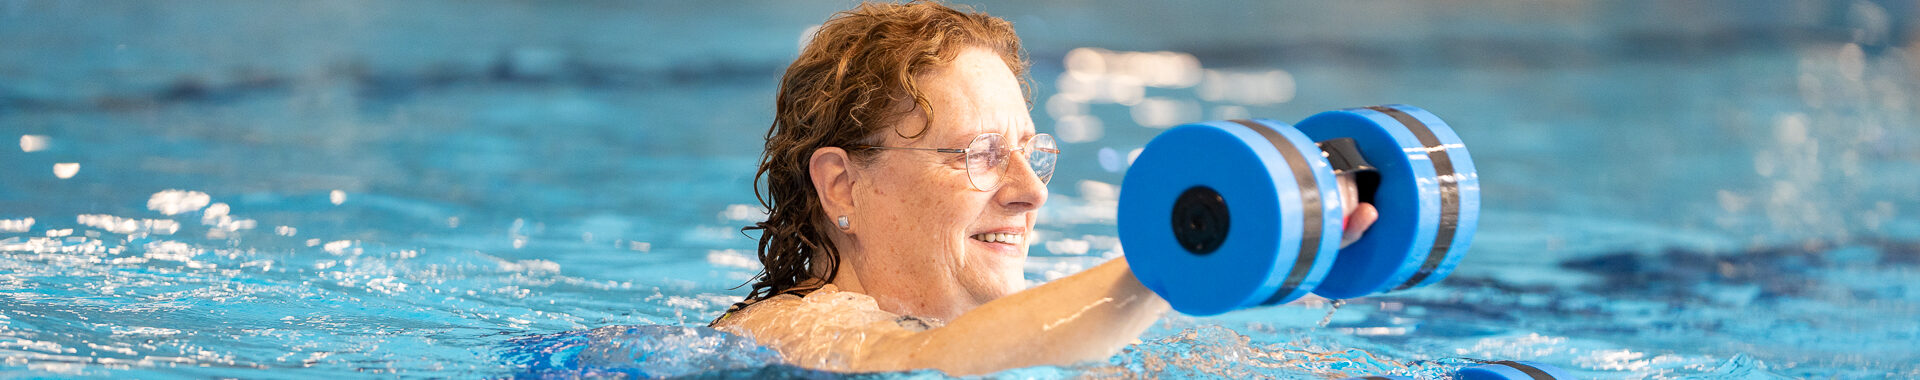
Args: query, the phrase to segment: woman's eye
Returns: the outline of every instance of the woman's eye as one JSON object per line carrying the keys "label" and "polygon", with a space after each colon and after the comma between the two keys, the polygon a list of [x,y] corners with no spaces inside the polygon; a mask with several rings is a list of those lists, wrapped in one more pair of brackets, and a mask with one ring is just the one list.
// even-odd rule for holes
{"label": "woman's eye", "polygon": [[990,163],[993,157],[990,151],[974,151],[968,153],[967,157],[968,161],[986,163]]}

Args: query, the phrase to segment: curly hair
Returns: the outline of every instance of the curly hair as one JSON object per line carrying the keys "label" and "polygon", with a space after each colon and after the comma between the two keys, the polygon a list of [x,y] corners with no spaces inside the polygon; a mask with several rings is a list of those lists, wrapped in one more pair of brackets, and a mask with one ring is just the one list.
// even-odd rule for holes
{"label": "curly hair", "polygon": [[[832,282],[842,257],[828,238],[830,225],[809,173],[810,157],[816,149],[880,143],[880,133],[913,112],[925,112],[930,121],[935,110],[917,86],[916,76],[951,62],[963,48],[976,46],[994,51],[1020,80],[1023,93],[1030,94],[1026,61],[1011,23],[979,12],[965,12],[932,2],[917,1],[905,4],[864,3],[850,10],[836,13],[821,25],[782,77],[777,95],[775,118],[767,134],[764,154],[755,176],[755,195],[768,211],[768,218],[741,231],[759,230],[758,258],[764,268],[753,280],[751,294],[733,308],[792,291],[812,278]],[[849,150],[855,165],[869,165],[875,156],[871,151]],[[903,138],[916,139],[928,132],[924,126],[910,135],[901,127],[892,131]]]}

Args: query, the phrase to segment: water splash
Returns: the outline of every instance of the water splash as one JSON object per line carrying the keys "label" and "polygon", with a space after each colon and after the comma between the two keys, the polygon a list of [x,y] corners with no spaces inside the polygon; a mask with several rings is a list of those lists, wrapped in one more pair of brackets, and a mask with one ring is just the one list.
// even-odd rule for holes
{"label": "water splash", "polygon": [[1345,305],[1345,300],[1339,299],[1334,299],[1329,302],[1329,306],[1326,314],[1317,325],[1321,327],[1328,327],[1332,321],[1334,316],[1342,305]]}
{"label": "water splash", "polygon": [[705,327],[689,327],[654,325],[638,326],[613,326],[554,334],[529,336],[511,339],[496,349],[502,359],[523,377],[562,378],[624,376],[634,378],[660,378],[694,376],[711,377],[730,372],[749,372],[764,368],[780,369],[781,358],[777,352],[756,344],[751,339]]}

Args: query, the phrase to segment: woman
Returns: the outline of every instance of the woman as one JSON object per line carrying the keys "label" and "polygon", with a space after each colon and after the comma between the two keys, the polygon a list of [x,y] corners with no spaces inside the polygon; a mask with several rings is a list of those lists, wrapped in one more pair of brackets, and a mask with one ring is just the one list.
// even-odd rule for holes
{"label": "woman", "polygon": [[[758,253],[764,269],[746,300],[712,323],[715,327],[748,336],[779,351],[793,364],[828,370],[885,371],[931,368],[958,375],[1107,358],[1137,337],[1170,307],[1135,279],[1120,259],[1023,291],[1022,271],[1038,209],[1045,203],[1056,151],[1051,136],[1035,133],[1023,86],[1027,66],[1010,23],[981,13],[965,13],[929,2],[902,5],[863,4],[826,21],[783,77],[763,160],[757,175],[768,187],[761,200],[771,210],[767,220],[747,229],[762,231]],[[1352,208],[1349,243],[1376,217],[1370,205]]]}

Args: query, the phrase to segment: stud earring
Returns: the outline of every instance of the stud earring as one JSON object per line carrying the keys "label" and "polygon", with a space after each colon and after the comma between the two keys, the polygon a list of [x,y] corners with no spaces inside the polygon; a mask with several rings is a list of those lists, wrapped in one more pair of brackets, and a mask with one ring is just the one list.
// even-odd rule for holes
{"label": "stud earring", "polygon": [[850,222],[847,216],[842,215],[837,218],[837,222],[838,228],[844,231],[850,228]]}

